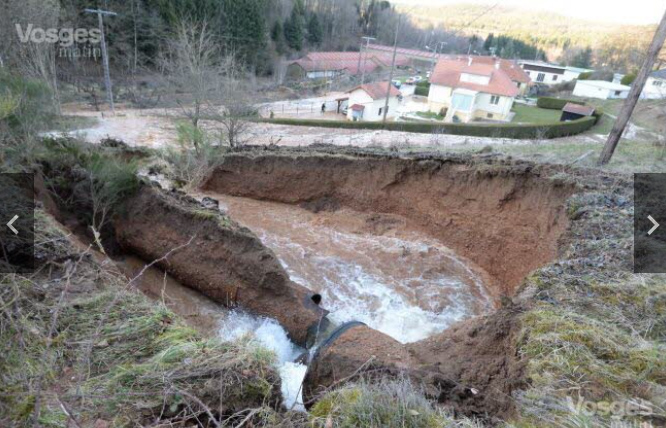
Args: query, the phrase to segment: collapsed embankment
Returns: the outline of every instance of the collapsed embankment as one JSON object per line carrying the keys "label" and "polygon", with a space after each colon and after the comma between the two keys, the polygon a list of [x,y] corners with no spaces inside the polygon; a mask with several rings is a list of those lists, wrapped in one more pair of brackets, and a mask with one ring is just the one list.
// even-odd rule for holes
{"label": "collapsed embankment", "polygon": [[[501,296],[513,296],[521,282],[531,271],[555,259],[558,254],[558,239],[567,228],[566,201],[575,191],[574,183],[558,179],[553,170],[523,163],[446,158],[421,159],[386,156],[288,151],[275,154],[242,153],[227,156],[204,184],[204,190],[235,196],[298,205],[314,211],[348,208],[358,212],[388,214],[403,218],[406,224],[435,238],[487,272],[486,285],[500,307]],[[322,392],[333,385],[367,371],[408,372],[425,386],[429,396],[468,415],[510,417],[514,411],[513,391],[523,385],[522,375],[525,363],[517,353],[518,315],[520,308],[507,307],[489,316],[466,321],[445,332],[406,346],[361,324],[344,325],[319,348],[311,361],[304,383],[304,399],[312,404]]]}
{"label": "collapsed embankment", "polygon": [[557,240],[566,228],[565,201],[573,192],[573,185],[561,183],[544,175],[531,165],[511,165],[456,162],[441,159],[419,160],[391,157],[363,157],[308,154],[300,155],[253,155],[239,154],[226,157],[204,185],[204,189],[235,196],[293,204],[302,204],[310,209],[321,210],[348,207],[358,211],[392,214],[404,217],[409,225],[420,229],[478,265],[490,275],[494,283],[490,291],[496,296],[511,295],[529,272],[555,258],[557,254]]}
{"label": "collapsed embankment", "polygon": [[241,227],[215,210],[206,210],[195,201],[182,195],[176,196],[145,185],[137,194],[125,202],[122,214],[114,221],[117,241],[122,248],[138,255],[145,260],[158,260],[158,265],[185,285],[228,307],[240,306],[256,314],[274,318],[288,331],[295,342],[304,345],[315,336],[326,314],[316,303],[312,292],[291,280],[273,253],[249,230]]}

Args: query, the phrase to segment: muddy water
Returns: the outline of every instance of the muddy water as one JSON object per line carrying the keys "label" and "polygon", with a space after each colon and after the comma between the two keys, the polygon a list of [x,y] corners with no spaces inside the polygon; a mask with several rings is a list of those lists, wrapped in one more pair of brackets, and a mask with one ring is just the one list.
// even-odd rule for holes
{"label": "muddy water", "polygon": [[407,229],[405,220],[396,216],[361,213],[345,209],[317,214],[297,206],[255,200],[211,193],[205,194],[219,200],[221,209],[255,233],[276,253],[293,280],[322,295],[322,306],[331,312],[329,319],[338,323],[354,320],[362,321],[404,343],[417,341],[444,330],[456,321],[483,313],[491,308],[492,303],[485,291],[481,273],[440,243],[416,231]]}

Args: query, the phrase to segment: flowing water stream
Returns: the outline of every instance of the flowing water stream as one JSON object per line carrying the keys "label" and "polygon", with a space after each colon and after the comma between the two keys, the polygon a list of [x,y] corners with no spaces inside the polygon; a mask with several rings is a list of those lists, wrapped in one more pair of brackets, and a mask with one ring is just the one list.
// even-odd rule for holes
{"label": "flowing water stream", "polygon": [[[193,195],[199,199],[208,196],[220,201],[220,209],[258,235],[266,245],[274,251],[293,280],[322,295],[322,306],[331,312],[329,317],[335,324],[357,319],[403,343],[418,341],[446,329],[454,322],[486,312],[492,305],[491,299],[486,293],[481,273],[440,243],[417,231],[408,229],[405,220],[395,216],[361,213],[345,209],[315,213],[296,206],[208,193]],[[217,336],[224,340],[233,340],[245,335],[252,335],[258,342],[274,351],[278,360],[285,406],[303,410],[300,387],[307,367],[295,361],[305,350],[291,343],[286,332],[275,320],[258,317],[240,310],[229,310],[198,293],[183,286],[155,267],[146,271],[136,284],[145,294],[164,303],[204,334]],[[127,257],[117,262],[127,275],[134,276],[146,264],[138,258]]]}

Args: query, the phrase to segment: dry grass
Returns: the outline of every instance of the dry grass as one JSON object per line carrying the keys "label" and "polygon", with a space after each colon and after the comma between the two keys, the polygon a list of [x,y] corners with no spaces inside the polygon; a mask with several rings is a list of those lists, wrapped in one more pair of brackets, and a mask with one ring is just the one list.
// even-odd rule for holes
{"label": "dry grass", "polygon": [[[180,421],[201,426],[233,426],[245,419],[261,424],[280,419],[273,410],[280,404],[279,379],[271,352],[247,340],[228,343],[202,339],[166,308],[152,303],[136,292],[125,289],[126,281],[114,271],[92,260],[89,252],[73,247],[52,219],[40,212],[36,224],[41,249],[48,261],[37,273],[29,277],[7,275],[0,277],[0,426],[33,426],[36,418],[42,426],[64,427],[70,424],[89,426],[98,418],[112,422],[116,426],[163,426]],[[96,334],[99,321],[103,321],[100,335]]]}

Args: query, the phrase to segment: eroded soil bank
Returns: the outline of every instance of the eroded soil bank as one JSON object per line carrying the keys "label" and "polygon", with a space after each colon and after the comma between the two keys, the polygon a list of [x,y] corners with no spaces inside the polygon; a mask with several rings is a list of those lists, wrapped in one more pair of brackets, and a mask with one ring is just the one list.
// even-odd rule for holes
{"label": "eroded soil bank", "polygon": [[245,154],[229,155],[204,184],[205,190],[234,196],[300,205],[315,211],[334,211],[340,208],[349,208],[363,213],[396,216],[409,227],[435,238],[462,256],[472,261],[489,273],[493,282],[489,288],[493,296],[512,295],[521,281],[529,272],[555,258],[557,254],[557,240],[566,228],[565,201],[573,192],[573,184],[542,176],[530,165],[470,164],[448,160],[428,159],[421,160],[390,157],[369,157],[307,153],[281,153],[267,155]]}
{"label": "eroded soil bank", "polygon": [[[311,402],[327,388],[366,370],[395,373],[406,371],[425,386],[430,397],[467,415],[507,418],[516,410],[512,392],[524,385],[524,362],[517,350],[520,308],[502,300],[514,295],[524,278],[532,271],[554,260],[558,255],[558,241],[567,228],[566,201],[576,190],[573,181],[559,178],[555,170],[531,164],[483,159],[407,157],[338,151],[334,153],[281,150],[274,153],[248,152],[229,155],[204,184],[204,191],[228,201],[232,218],[238,196],[251,206],[248,200],[261,201],[256,210],[269,212],[258,214],[245,210],[239,221],[248,221],[269,247],[274,239],[261,231],[275,221],[266,202],[284,204],[317,213],[317,221],[349,228],[363,234],[378,235],[394,230],[410,231],[441,243],[482,272],[485,288],[501,310],[490,315],[465,321],[448,330],[404,346],[393,338],[359,324],[347,326],[318,350],[310,364],[304,384],[304,399]],[[294,226],[307,234],[308,222],[299,219]],[[335,216],[349,218],[344,226]],[[383,263],[380,254],[375,263]]]}

